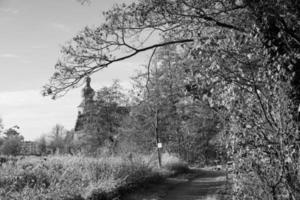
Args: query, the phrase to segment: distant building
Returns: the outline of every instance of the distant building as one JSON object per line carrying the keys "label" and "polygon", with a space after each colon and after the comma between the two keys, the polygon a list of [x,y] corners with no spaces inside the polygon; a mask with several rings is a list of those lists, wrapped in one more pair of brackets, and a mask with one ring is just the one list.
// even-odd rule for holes
{"label": "distant building", "polygon": [[[101,100],[97,100],[95,97],[95,92],[91,85],[91,78],[87,76],[85,85],[82,91],[82,101],[78,107],[78,114],[74,130],[73,140],[75,144],[83,144],[88,146],[90,144],[86,141],[92,141],[90,139],[95,137],[95,135],[100,134],[97,138],[99,144],[101,143],[103,144],[108,141],[113,142],[115,137],[114,130],[104,131],[102,130],[102,126],[104,126],[104,129],[108,129],[106,122],[102,121],[103,117],[101,114]],[[129,108],[125,106],[120,106],[117,104],[111,103],[118,106],[117,107],[112,114],[115,114],[120,117],[125,116],[129,114]]]}
{"label": "distant building", "polygon": [[78,107],[78,115],[77,120],[75,126],[75,132],[78,131],[83,130],[84,128],[84,124],[86,123],[88,115],[90,115],[94,109],[95,107],[95,99],[94,101],[95,92],[92,88],[90,84],[91,83],[91,79],[92,78],[88,77],[86,79],[86,84],[82,91],[82,95],[83,99],[81,103]]}
{"label": "distant building", "polygon": [[39,155],[41,154],[38,143],[30,141],[26,141],[22,142],[20,154],[23,155]]}

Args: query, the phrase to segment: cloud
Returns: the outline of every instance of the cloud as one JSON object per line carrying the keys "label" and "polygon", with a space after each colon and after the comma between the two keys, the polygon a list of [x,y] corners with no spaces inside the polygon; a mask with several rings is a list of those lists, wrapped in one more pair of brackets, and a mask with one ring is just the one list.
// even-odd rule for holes
{"label": "cloud", "polygon": [[24,64],[28,64],[32,63],[32,60],[31,60],[26,57],[17,55],[18,54],[7,53],[3,53],[5,54],[0,54],[0,58],[13,61],[16,62],[20,62]]}
{"label": "cloud", "polygon": [[34,62],[33,61],[29,60],[21,60],[21,63],[25,64],[29,64]]}
{"label": "cloud", "polygon": [[45,45],[35,45],[31,46],[32,49],[36,49],[41,50],[41,49],[45,49],[48,47]]}
{"label": "cloud", "polygon": [[60,23],[54,22],[50,24],[51,27],[57,30],[65,32],[70,32],[71,31],[69,27],[67,25]]}
{"label": "cloud", "polygon": [[3,53],[5,54],[0,54],[0,58],[19,58],[19,56],[15,54],[7,53]]}
{"label": "cloud", "polygon": [[[80,87],[71,91],[65,96],[54,101],[49,97],[43,97],[40,90],[26,90],[18,91],[0,92],[0,116],[3,120],[5,128],[8,128],[17,125],[21,127],[20,131],[26,140],[34,140],[44,133],[48,133],[54,125],[58,123],[64,125],[68,129],[74,128],[75,123],[77,116],[77,107],[82,100]],[[96,91],[105,86],[110,86],[113,81],[93,81],[92,86]],[[129,87],[130,83],[129,81],[121,81],[120,83],[124,89],[125,93]]]}
{"label": "cloud", "polygon": [[77,115],[77,107],[81,101],[81,97],[79,91],[77,90],[71,92],[63,98],[54,101],[49,98],[42,97],[39,90],[24,90],[24,91],[0,92],[0,115],[3,120],[5,128],[8,128],[12,126],[17,125],[21,127],[20,131],[23,136],[28,140],[32,140],[39,137],[42,133],[46,133],[57,123],[63,124],[67,129],[73,129]]}
{"label": "cloud", "polygon": [[0,8],[0,12],[4,13],[13,14],[15,15],[19,13],[20,11],[21,10],[10,8]]}

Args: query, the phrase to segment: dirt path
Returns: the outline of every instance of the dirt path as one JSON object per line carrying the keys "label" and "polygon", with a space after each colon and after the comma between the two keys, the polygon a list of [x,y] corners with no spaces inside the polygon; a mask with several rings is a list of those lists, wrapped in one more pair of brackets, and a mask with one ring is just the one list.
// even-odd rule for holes
{"label": "dirt path", "polygon": [[225,178],[221,176],[222,177],[210,177],[204,178],[200,177],[180,185],[169,191],[167,195],[164,199],[165,200],[217,200],[221,199],[219,195],[218,196],[218,191],[220,191],[225,183]]}
{"label": "dirt path", "polygon": [[226,182],[224,174],[220,172],[199,169],[195,169],[192,178],[181,177],[171,178],[167,179],[164,183],[153,185],[142,190],[126,196],[127,197],[121,198],[124,200],[222,200],[222,197],[218,194],[221,189],[225,186]]}

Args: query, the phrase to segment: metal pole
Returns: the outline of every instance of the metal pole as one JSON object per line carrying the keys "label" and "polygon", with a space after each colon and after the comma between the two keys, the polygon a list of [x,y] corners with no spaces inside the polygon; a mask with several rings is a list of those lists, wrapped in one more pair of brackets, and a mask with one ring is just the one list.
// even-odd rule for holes
{"label": "metal pole", "polygon": [[162,165],[161,162],[161,156],[160,147],[158,145],[160,141],[159,140],[158,124],[158,110],[156,106],[155,119],[155,128],[156,142],[158,157],[158,165],[160,169]]}
{"label": "metal pole", "polygon": [[159,102],[158,100],[159,96],[158,79],[158,74],[157,65],[155,65],[155,85],[156,83],[155,90],[156,101],[155,112],[155,131],[156,141],[156,145],[158,157],[158,165],[160,169],[162,165],[161,156],[160,147],[158,145],[160,142],[159,136],[158,123],[158,115],[159,109],[158,111]]}

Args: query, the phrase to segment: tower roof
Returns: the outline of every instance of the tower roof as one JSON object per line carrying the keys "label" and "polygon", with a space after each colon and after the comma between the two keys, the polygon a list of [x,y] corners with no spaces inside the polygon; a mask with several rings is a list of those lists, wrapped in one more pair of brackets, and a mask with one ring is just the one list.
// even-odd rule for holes
{"label": "tower roof", "polygon": [[94,98],[95,92],[92,88],[90,84],[91,83],[91,79],[92,78],[88,77],[86,79],[86,84],[84,88],[82,90],[82,95],[85,101],[86,100],[92,100]]}

